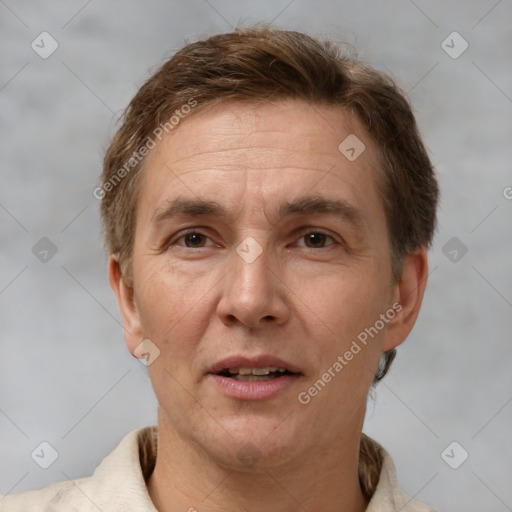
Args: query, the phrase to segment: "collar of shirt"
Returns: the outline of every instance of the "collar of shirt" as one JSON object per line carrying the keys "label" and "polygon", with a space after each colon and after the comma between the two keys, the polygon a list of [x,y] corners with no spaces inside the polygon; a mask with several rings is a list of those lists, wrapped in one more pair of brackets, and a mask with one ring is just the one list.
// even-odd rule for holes
{"label": "collar of shirt", "polygon": [[[40,512],[90,512],[94,511],[125,512],[133,509],[142,512],[158,512],[151,499],[146,486],[146,481],[154,468],[157,449],[157,427],[145,427],[130,432],[96,469],[91,477],[60,482],[42,489],[8,496],[0,499],[0,509],[4,512],[19,512],[23,511]],[[365,440],[373,444],[372,448],[379,456],[381,465],[379,478],[374,489],[368,489],[371,498],[366,512],[435,512],[433,509],[410,498],[398,488],[395,467],[388,453],[377,443],[369,438]]]}

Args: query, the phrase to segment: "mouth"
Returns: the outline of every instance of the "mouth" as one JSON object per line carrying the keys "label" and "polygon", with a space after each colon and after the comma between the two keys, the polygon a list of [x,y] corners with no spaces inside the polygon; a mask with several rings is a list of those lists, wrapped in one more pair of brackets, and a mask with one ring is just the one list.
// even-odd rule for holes
{"label": "mouth", "polygon": [[241,381],[254,381],[269,380],[291,375],[301,375],[300,370],[296,367],[282,359],[271,355],[260,355],[251,357],[241,356],[231,356],[219,361],[212,366],[207,373]]}
{"label": "mouth", "polygon": [[233,399],[242,400],[264,400],[277,396],[295,384],[303,374],[298,368],[277,357],[266,355],[255,357],[233,356],[216,363],[209,370],[208,375],[223,394]]}
{"label": "mouth", "polygon": [[255,368],[242,367],[240,368],[228,368],[217,373],[218,375],[239,381],[250,382],[263,381],[276,379],[288,375],[293,375],[293,372],[288,371],[286,368],[273,367]]}

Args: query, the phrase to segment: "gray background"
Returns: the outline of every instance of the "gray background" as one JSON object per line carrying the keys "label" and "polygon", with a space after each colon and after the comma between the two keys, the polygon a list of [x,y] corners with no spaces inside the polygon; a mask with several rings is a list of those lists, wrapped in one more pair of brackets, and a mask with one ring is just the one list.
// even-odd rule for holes
{"label": "gray background", "polygon": [[[130,429],[156,422],[156,404],[144,366],[130,356],[124,344],[117,305],[106,278],[106,261],[99,232],[98,202],[92,195],[107,144],[115,129],[115,119],[150,72],[185,43],[212,33],[229,31],[235,25],[274,20],[275,25],[353,44],[363,59],[395,76],[409,96],[443,188],[438,233],[431,255],[431,274],[422,312],[410,339],[401,347],[393,369],[370,400],[365,429],[390,451],[397,465],[399,482],[405,492],[439,509],[459,512],[512,510],[512,379],[511,364],[512,300],[511,239],[512,201],[505,197],[512,183],[512,68],[510,64],[512,1],[332,1],[278,0],[250,2],[192,0],[188,2],[80,1],[31,2],[0,0],[0,113],[1,119],[0,258],[0,495],[87,475]],[[45,471],[29,455],[44,440],[58,450],[59,458]],[[444,51],[440,43],[455,30],[470,44],[467,50],[455,60]],[[452,469],[440,455],[452,441],[457,441],[470,456],[458,469]],[[59,42],[59,48],[44,60],[29,45],[44,30]],[[44,236],[56,245],[58,252],[45,263],[34,255],[31,248]],[[445,244],[455,236],[469,249],[456,263]],[[458,448],[449,453],[456,463],[463,452]]]}

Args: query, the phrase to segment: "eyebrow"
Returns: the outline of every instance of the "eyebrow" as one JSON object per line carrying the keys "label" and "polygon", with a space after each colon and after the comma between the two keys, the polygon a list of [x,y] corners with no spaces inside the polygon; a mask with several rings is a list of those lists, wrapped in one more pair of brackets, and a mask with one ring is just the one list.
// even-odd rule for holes
{"label": "eyebrow", "polygon": [[208,201],[196,199],[190,199],[178,198],[171,201],[167,201],[163,207],[157,208],[153,214],[151,221],[155,224],[159,224],[164,221],[180,215],[197,216],[205,215],[225,217],[227,214],[226,210],[218,203],[214,201]]}
{"label": "eyebrow", "polygon": [[341,199],[331,199],[321,196],[307,195],[290,202],[286,202],[279,205],[276,211],[277,218],[282,219],[289,216],[297,216],[317,214],[333,214],[353,224],[363,231],[366,225],[362,212],[357,208],[346,201]]}
{"label": "eyebrow", "polygon": [[[352,224],[360,230],[365,231],[366,224],[363,214],[359,209],[342,199],[331,199],[315,195],[306,195],[295,200],[283,202],[274,209],[275,218],[279,220],[292,216],[301,216],[317,214],[333,214]],[[166,203],[155,211],[151,219],[153,224],[159,224],[165,221],[178,216],[215,216],[223,218],[229,217],[229,212],[217,202],[198,199],[177,198]]]}

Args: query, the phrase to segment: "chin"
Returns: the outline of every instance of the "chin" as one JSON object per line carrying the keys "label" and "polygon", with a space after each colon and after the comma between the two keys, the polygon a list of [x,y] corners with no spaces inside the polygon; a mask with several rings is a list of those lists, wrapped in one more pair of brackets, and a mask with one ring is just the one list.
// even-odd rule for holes
{"label": "chin", "polygon": [[206,452],[220,465],[230,470],[246,472],[261,472],[288,464],[297,458],[301,450],[301,437],[292,431],[278,431],[279,424],[275,421],[254,421],[238,419],[236,431],[231,424],[223,433],[220,439],[210,438],[209,445],[204,447]]}
{"label": "chin", "polygon": [[246,440],[246,442],[231,446],[229,452],[223,451],[219,453],[212,454],[219,465],[229,470],[244,473],[264,473],[290,464],[297,456],[297,448],[291,445],[287,446],[277,446],[273,445],[265,446],[254,444],[251,440]]}

